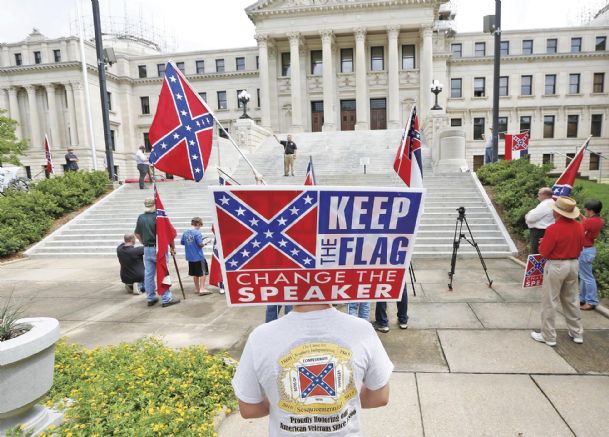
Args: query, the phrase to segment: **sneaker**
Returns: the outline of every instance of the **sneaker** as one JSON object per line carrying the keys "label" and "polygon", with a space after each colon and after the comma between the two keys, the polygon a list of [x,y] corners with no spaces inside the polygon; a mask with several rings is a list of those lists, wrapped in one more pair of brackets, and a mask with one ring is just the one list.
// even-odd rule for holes
{"label": "sneaker", "polygon": [[401,322],[398,323],[400,329],[408,329],[408,323],[406,322],[403,323]]}
{"label": "sneaker", "polygon": [[594,310],[596,306],[586,303],[579,308],[582,310],[587,311]]}
{"label": "sneaker", "polygon": [[570,338],[571,336],[572,341],[577,344],[583,344],[583,337],[581,336],[577,336],[573,334],[569,331],[568,334]]}
{"label": "sneaker", "polygon": [[180,303],[180,299],[178,298],[171,298],[173,299],[167,302],[161,304],[163,308],[167,307]]}
{"label": "sneaker", "polygon": [[147,304],[150,307],[156,304],[159,300],[157,297],[156,299],[152,301],[148,301]]}
{"label": "sneaker", "polygon": [[200,296],[208,295],[212,294],[212,292],[206,289],[203,289],[199,291],[198,294]]}
{"label": "sneaker", "polygon": [[124,284],[125,290],[128,293],[132,293],[134,289],[134,288],[133,284]]}
{"label": "sneaker", "polygon": [[543,336],[541,332],[532,331],[530,335],[534,340],[539,342],[544,343],[549,346],[556,346],[556,341],[546,341]]}
{"label": "sneaker", "polygon": [[374,322],[372,323],[375,330],[383,333],[387,333],[389,332],[389,328],[390,327],[381,325],[376,322]]}
{"label": "sneaker", "polygon": [[219,289],[219,294],[225,294],[225,290],[222,288]]}

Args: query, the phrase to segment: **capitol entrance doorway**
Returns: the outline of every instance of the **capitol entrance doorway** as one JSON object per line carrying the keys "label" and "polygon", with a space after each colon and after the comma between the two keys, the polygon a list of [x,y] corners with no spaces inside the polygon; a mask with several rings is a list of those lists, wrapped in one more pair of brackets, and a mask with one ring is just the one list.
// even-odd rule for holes
{"label": "capitol entrance doorway", "polygon": [[323,101],[311,101],[311,132],[321,132],[324,120]]}
{"label": "capitol entrance doorway", "polygon": [[376,99],[370,99],[370,130],[381,130],[387,128],[386,105],[386,98],[378,98]]}
{"label": "capitol entrance doorway", "polygon": [[341,100],[340,104],[341,106],[341,131],[355,130],[356,118],[356,100]]}

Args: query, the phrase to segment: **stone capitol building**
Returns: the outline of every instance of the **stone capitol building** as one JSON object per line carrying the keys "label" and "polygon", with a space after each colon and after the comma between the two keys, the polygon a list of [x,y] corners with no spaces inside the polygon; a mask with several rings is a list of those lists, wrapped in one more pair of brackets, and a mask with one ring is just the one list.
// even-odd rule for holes
{"label": "stone capitol building", "polygon": [[[155,112],[166,62],[172,59],[231,134],[242,111],[237,96],[244,89],[252,96],[247,111],[258,126],[275,133],[391,129],[402,129],[413,103],[418,105],[423,134],[430,145],[442,129],[461,130],[465,144],[465,161],[472,170],[483,164],[484,136],[491,126],[493,74],[493,36],[485,33],[456,33],[451,5],[442,0],[260,0],[244,10],[257,29],[252,46],[235,49],[164,53],[154,41],[122,35],[106,35],[103,47],[115,49],[116,62],[106,67],[112,144],[118,179],[135,176],[134,153],[141,144],[150,149],[147,133]],[[593,137],[579,172],[593,179],[609,178],[609,112],[609,13],[606,5],[590,23],[576,27],[506,31],[502,32],[501,53],[499,132],[517,133],[528,129],[531,134],[530,158],[533,163],[552,162],[558,173],[589,135]],[[92,145],[94,141],[98,168],[104,163],[104,141],[94,41],[84,41],[86,85],[83,80],[81,48],[77,35],[50,39],[35,29],[20,42],[0,42],[0,107],[19,123],[17,136],[28,141],[29,148],[22,161],[29,176],[39,175],[44,164],[43,139],[47,133],[57,167],[68,146],[73,146],[83,168],[92,168]],[[445,86],[438,97],[439,110],[430,111],[435,99],[429,88],[435,79]],[[86,86],[90,93],[93,128],[88,128]],[[503,155],[503,142],[500,138],[499,155]]]}

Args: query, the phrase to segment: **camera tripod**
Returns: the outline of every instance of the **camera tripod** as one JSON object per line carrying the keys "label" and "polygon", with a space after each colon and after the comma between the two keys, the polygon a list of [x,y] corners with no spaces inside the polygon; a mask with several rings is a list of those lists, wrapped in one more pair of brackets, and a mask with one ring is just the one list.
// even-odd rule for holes
{"label": "camera tripod", "polygon": [[[475,248],[488,281],[488,288],[492,287],[493,281],[490,279],[485,262],[477,243],[474,238],[465,215],[465,208],[460,206],[457,210],[459,214],[456,221],[453,243],[453,249],[451,261],[451,269],[448,275],[450,279],[448,286],[449,291],[453,290],[452,284],[455,273],[457,254],[462,239],[469,243],[473,247]],[[467,229],[470,239],[467,238],[463,232],[463,226],[464,222]]]}

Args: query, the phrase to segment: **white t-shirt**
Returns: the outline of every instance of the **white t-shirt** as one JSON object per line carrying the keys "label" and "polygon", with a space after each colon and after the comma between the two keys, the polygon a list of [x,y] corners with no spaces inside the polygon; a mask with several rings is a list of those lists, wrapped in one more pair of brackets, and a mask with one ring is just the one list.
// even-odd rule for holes
{"label": "white t-shirt", "polygon": [[528,212],[525,216],[525,221],[528,227],[528,228],[545,229],[549,226],[555,222],[553,214],[552,206],[554,202],[553,198],[549,198],[542,201],[533,209]]}
{"label": "white t-shirt", "polygon": [[317,435],[337,437],[362,435],[360,423],[361,409],[359,394],[363,383],[370,390],[380,389],[388,383],[394,367],[369,321],[368,322],[330,308],[322,310],[302,313],[294,311],[275,321],[261,325],[252,332],[246,344],[232,383],[236,396],[243,402],[257,404],[268,398],[270,406],[269,436],[300,436]]}

